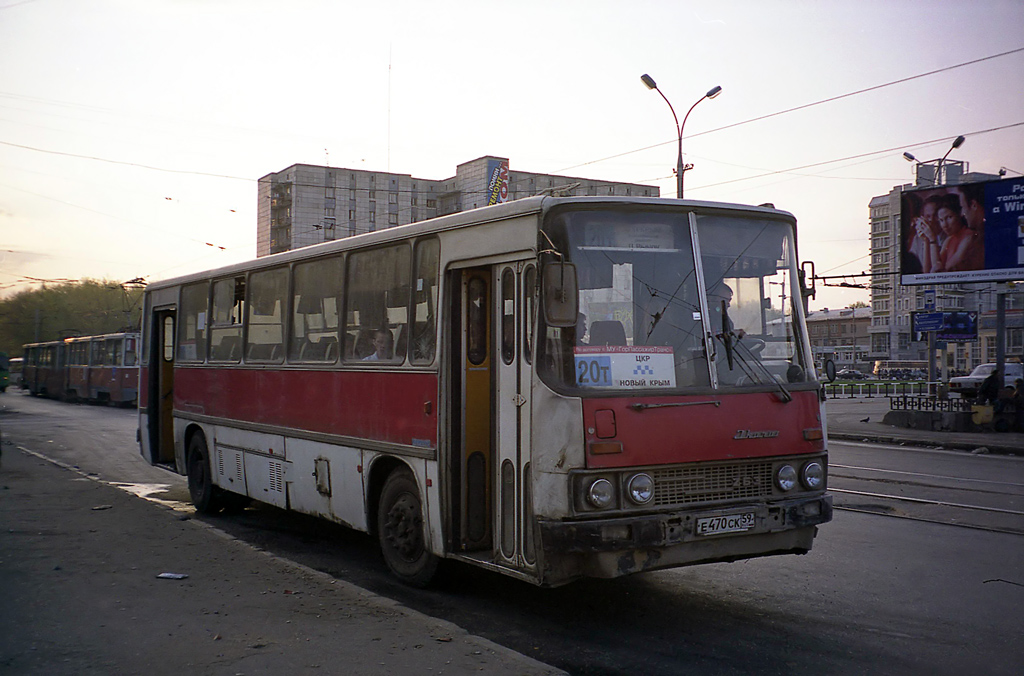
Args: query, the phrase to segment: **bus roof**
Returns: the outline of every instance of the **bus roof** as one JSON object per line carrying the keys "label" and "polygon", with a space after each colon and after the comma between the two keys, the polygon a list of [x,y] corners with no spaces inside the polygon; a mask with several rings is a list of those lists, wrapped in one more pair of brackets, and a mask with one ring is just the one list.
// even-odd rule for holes
{"label": "bus roof", "polygon": [[147,290],[154,290],[206,279],[232,275],[349,250],[383,244],[534,214],[540,215],[556,207],[570,205],[618,206],[630,205],[656,207],[675,207],[682,210],[711,211],[719,210],[740,211],[750,214],[795,221],[794,216],[788,212],[776,209],[770,205],[757,206],[727,203],[647,197],[595,196],[567,197],[536,196],[501,204],[477,208],[427,220],[356,235],[245,261],[217,268],[152,282],[147,286]]}

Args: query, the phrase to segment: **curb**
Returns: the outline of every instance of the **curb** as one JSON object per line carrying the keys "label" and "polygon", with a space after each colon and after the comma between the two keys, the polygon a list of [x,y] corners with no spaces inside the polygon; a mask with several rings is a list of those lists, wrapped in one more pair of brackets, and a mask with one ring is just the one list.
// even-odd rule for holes
{"label": "curb", "polygon": [[987,440],[979,440],[979,442],[972,442],[923,439],[894,435],[888,435],[868,432],[855,434],[854,433],[834,432],[830,430],[827,438],[834,440],[879,443],[931,448],[935,449],[967,451],[972,452],[982,447],[992,454],[1015,455],[1024,455],[1024,449],[1017,446],[1002,445],[998,443],[992,443]]}

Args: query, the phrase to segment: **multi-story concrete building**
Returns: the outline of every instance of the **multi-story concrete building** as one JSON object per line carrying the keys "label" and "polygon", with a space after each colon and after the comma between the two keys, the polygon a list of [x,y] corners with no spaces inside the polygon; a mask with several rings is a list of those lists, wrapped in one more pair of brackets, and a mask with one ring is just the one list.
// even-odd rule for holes
{"label": "multi-story concrete building", "polygon": [[[969,370],[978,364],[995,361],[995,284],[956,284],[917,286],[902,286],[899,282],[901,203],[902,193],[914,187],[908,184],[894,187],[888,194],[874,197],[869,203],[871,275],[870,359],[877,361],[927,361],[927,341],[924,335],[914,334],[911,322],[911,312],[926,310],[926,294],[934,293],[935,304],[934,311],[976,311],[980,313],[978,342],[947,345],[947,364],[956,371]],[[962,168],[945,176],[952,183],[965,183],[998,179],[998,176],[976,173],[964,173],[965,163],[956,163]],[[1008,352],[1013,340],[1018,340],[1017,335],[1010,336],[1010,313],[1007,314]],[[1024,307],[1018,304],[1023,300],[1013,300],[1010,293],[1008,307]]]}
{"label": "multi-story concrete building", "polygon": [[486,156],[458,165],[455,176],[441,180],[417,178],[404,174],[301,164],[264,176],[259,180],[257,222],[257,256],[263,256],[353,235],[420,221],[433,217],[550,192],[571,195],[603,196],[608,195],[657,197],[661,194],[657,186],[606,181],[508,170],[508,158]]}
{"label": "multi-story concrete building", "polygon": [[871,345],[871,337],[868,330],[872,320],[872,311],[869,307],[832,310],[827,308],[809,313],[806,320],[815,363],[821,364],[830,359],[835,363],[837,369],[851,368],[870,373],[874,366],[870,357]]}

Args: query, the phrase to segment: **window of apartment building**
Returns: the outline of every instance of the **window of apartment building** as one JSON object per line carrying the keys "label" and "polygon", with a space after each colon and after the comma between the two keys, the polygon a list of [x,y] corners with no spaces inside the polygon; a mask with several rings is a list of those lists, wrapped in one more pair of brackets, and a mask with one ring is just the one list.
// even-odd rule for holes
{"label": "window of apartment building", "polygon": [[350,200],[355,200],[357,195],[357,191],[353,188],[354,189],[350,189]]}
{"label": "window of apartment building", "polygon": [[371,210],[369,214],[369,219],[368,219],[370,223],[375,223],[375,211]]}
{"label": "window of apartment building", "polygon": [[325,217],[332,218],[336,217],[335,216],[335,208],[332,208],[328,207],[326,208],[325,209]]}
{"label": "window of apartment building", "polygon": [[1006,348],[1008,353],[1021,353],[1024,349],[1024,329],[1018,328],[1008,328],[1006,331]]}
{"label": "window of apartment building", "polygon": [[369,209],[372,214],[376,211],[376,202],[374,201],[370,201],[369,205]]}
{"label": "window of apartment building", "polygon": [[428,199],[427,198],[426,203],[427,208],[436,208],[436,200]]}
{"label": "window of apartment building", "polygon": [[327,186],[325,189],[325,198],[331,199],[335,198],[335,187],[331,186]]}
{"label": "window of apartment building", "polygon": [[398,223],[398,215],[396,214],[389,214],[388,221],[390,225],[397,225]]}
{"label": "window of apartment building", "polygon": [[370,189],[372,190],[369,190],[368,196],[370,200],[374,200],[376,199],[375,194],[376,190]]}
{"label": "window of apartment building", "polygon": [[390,192],[389,195],[389,204],[398,204],[398,193],[396,192]]}
{"label": "window of apartment building", "polygon": [[350,221],[355,219],[356,217],[356,211],[354,210],[349,210],[348,215],[348,217]]}

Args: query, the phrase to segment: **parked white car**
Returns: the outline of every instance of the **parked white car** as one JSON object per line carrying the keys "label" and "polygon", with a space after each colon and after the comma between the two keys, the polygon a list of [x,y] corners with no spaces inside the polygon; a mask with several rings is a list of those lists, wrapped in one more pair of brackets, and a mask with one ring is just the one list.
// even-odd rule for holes
{"label": "parked white car", "polygon": [[[996,368],[996,363],[981,364],[973,370],[970,375],[950,378],[950,394],[959,394],[964,398],[975,398],[982,383]],[[1014,387],[1017,378],[1024,378],[1024,364],[1007,362],[1005,366],[1004,381],[1006,387]]]}

